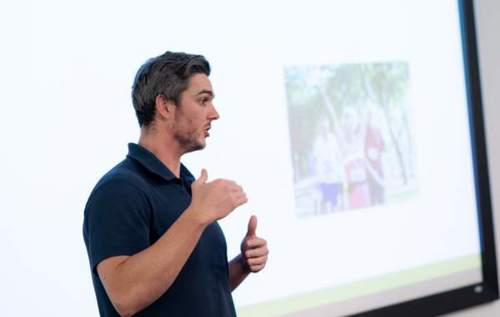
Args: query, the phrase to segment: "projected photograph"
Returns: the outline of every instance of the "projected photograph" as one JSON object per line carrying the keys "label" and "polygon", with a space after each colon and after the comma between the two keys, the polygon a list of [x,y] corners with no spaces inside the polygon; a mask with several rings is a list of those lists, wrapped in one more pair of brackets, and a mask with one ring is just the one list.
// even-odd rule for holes
{"label": "projected photograph", "polygon": [[398,61],[385,63],[293,66],[285,67],[285,79],[294,181],[296,212],[299,217],[318,215],[364,208],[392,203],[409,199],[417,190],[415,165],[415,147],[411,119],[411,111],[408,100],[409,70],[408,63]]}

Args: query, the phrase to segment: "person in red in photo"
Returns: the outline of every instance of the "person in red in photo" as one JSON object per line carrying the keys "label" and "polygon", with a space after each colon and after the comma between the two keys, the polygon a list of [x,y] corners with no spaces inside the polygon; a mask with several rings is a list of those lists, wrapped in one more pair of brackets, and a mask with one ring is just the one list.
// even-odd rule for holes
{"label": "person in red in photo", "polygon": [[385,200],[384,173],[383,169],[382,152],[384,151],[385,147],[383,136],[379,127],[375,123],[373,112],[368,112],[366,129],[364,149],[367,164],[368,176],[367,178],[372,204],[383,204]]}

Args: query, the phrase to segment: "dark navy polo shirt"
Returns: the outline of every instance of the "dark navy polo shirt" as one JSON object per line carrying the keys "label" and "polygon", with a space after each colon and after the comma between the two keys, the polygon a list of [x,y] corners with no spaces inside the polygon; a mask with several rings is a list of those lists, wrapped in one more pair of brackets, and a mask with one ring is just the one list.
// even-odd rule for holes
{"label": "dark navy polo shirt", "polygon": [[[84,215],[83,234],[90,262],[93,282],[99,308],[100,316],[119,316],[110,301],[97,273],[97,264],[106,258],[122,255],[131,256],[150,246],[162,236],[191,203],[191,184],[194,180],[193,176],[181,163],[180,178],[176,177],[165,165],[150,152],[141,146],[130,143],[128,157],[102,177],[93,190],[87,202]],[[189,317],[212,316],[217,317],[236,316],[228,279],[227,247],[223,233],[216,221],[206,228],[189,258],[172,285],[160,298],[135,316],[150,316]]]}

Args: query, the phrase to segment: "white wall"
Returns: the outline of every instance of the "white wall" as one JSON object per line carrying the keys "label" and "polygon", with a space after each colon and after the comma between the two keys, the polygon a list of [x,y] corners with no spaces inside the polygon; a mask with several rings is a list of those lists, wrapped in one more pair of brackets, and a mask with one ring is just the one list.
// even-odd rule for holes
{"label": "white wall", "polygon": [[[485,111],[485,117],[490,175],[490,181],[492,196],[495,221],[497,251],[497,259],[500,252],[500,144],[498,140],[500,132],[500,43],[498,33],[500,30],[500,1],[496,0],[475,0],[476,20],[478,39],[480,64],[483,104]],[[500,316],[500,301],[495,302],[450,315],[448,316],[467,317],[496,317]]]}

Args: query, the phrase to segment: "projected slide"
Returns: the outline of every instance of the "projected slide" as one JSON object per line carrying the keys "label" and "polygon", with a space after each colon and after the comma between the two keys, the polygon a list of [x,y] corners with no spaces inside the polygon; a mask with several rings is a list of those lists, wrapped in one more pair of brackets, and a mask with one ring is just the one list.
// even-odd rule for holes
{"label": "projected slide", "polygon": [[[429,13],[428,3],[362,2],[368,13],[355,20],[344,19],[345,11],[357,17],[356,3],[336,2],[312,6],[304,3],[290,7],[293,12],[309,12],[312,18],[298,25],[292,17],[283,16],[278,31],[270,21],[255,27],[262,28],[262,35],[236,47],[237,57],[218,56],[215,61],[214,86],[223,88],[216,99],[222,114],[220,122],[221,133],[210,140],[202,163],[192,160],[200,168],[207,162],[224,176],[228,174],[242,183],[249,195],[249,204],[222,221],[228,241],[229,254],[237,253],[238,228],[244,225],[250,213],[256,213],[262,226],[261,233],[269,242],[271,253],[266,270],[254,276],[233,293],[239,316],[342,316],[361,312],[476,283],[482,280],[480,249],[465,82],[457,8],[454,2],[433,3],[433,10]],[[216,161],[217,154],[231,147],[233,160]],[[251,50],[260,43],[267,43],[272,49],[268,51]],[[251,65],[245,64],[246,48],[253,53]],[[234,120],[224,123],[224,112]],[[228,80],[243,72],[239,80]],[[268,8],[277,14],[279,7]]]}
{"label": "projected slide", "polygon": [[384,205],[403,200],[411,199],[416,189],[415,158],[415,146],[412,135],[413,130],[410,124],[411,109],[407,99],[409,80],[408,63],[402,62],[386,63],[328,65],[308,66],[293,66],[285,68],[290,134],[293,160],[295,197],[298,215],[303,216],[365,208],[376,205]]}
{"label": "projected slide", "polygon": [[[271,258],[266,272],[250,287],[235,291],[240,316],[343,316],[479,281],[481,277],[472,173],[459,167],[470,163],[465,99],[440,105],[431,99],[455,98],[453,90],[443,84],[437,94],[424,98],[415,92],[424,92],[437,83],[419,76],[418,58],[407,60],[330,63],[284,63],[275,68],[281,76],[273,76],[259,85],[283,91],[273,110],[266,111],[273,119],[272,123],[259,123],[263,132],[287,126],[284,134],[276,133],[267,136],[268,143],[273,145],[280,168],[264,166],[262,173],[273,176],[273,183],[249,183],[250,191],[257,200],[248,204],[274,213],[260,215],[273,230],[265,232],[276,258]],[[459,107],[461,115],[447,118],[455,123],[442,125],[449,131],[436,131],[441,113]],[[264,153],[263,144],[251,142],[247,145]],[[459,143],[450,143],[456,135],[464,138]]]}

